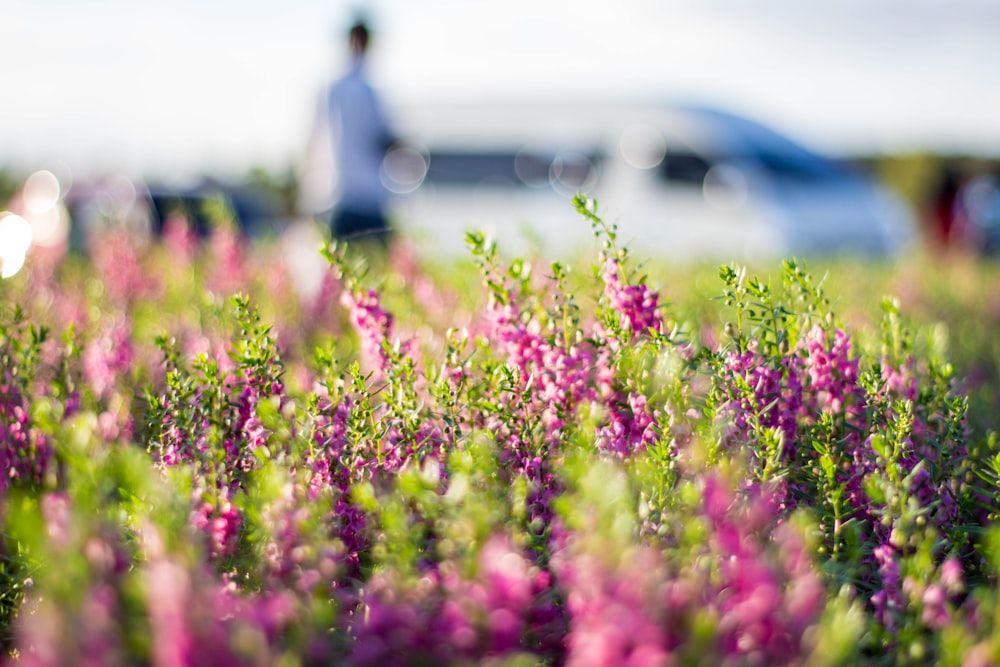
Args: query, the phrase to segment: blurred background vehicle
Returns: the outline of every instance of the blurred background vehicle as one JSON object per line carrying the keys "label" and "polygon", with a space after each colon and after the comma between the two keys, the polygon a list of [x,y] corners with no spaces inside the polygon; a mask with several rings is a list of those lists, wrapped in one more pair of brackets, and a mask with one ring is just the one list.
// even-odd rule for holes
{"label": "blurred background vehicle", "polygon": [[485,103],[479,104],[438,104],[399,110],[409,144],[388,154],[382,168],[385,183],[398,194],[394,216],[402,232],[412,237],[429,253],[460,253],[465,230],[482,230],[513,252],[534,249],[552,256],[570,255],[589,243],[590,229],[567,201],[578,191],[596,196],[606,221],[618,224],[620,240],[650,255],[697,260],[731,260],[845,254],[885,257],[905,251],[918,237],[917,220],[907,206],[866,170],[822,155],[773,130],[744,117],[705,107],[532,102],[523,104]]}
{"label": "blurred background vehicle", "polygon": [[205,179],[184,188],[155,182],[147,184],[145,194],[151,208],[151,217],[154,233],[162,232],[164,222],[173,212],[182,212],[191,219],[193,230],[202,237],[209,233],[213,222],[211,218],[212,205],[223,206],[225,211],[246,235],[252,237],[266,236],[278,230],[284,222],[284,216],[279,203],[264,190],[249,184],[227,183],[212,179]]}
{"label": "blurred background vehicle", "polygon": [[72,223],[70,243],[74,249],[86,249],[88,240],[96,231],[111,226],[122,226],[141,236],[155,237],[163,233],[165,223],[172,214],[182,215],[197,237],[206,237],[215,223],[223,219],[233,222],[245,236],[257,238],[274,235],[285,227],[291,215],[283,204],[279,191],[254,182],[231,182],[205,177],[183,184],[169,183],[153,180],[148,181],[122,174],[113,174],[106,177],[72,184],[63,198]]}

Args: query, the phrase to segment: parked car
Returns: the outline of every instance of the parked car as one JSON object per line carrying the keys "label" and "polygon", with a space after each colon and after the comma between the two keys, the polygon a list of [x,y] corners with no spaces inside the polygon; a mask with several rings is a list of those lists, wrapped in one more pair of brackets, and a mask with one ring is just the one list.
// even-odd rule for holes
{"label": "parked car", "polygon": [[279,206],[267,193],[250,186],[221,182],[214,179],[204,178],[194,185],[183,187],[171,186],[153,182],[146,185],[145,194],[150,207],[152,225],[154,233],[161,233],[164,221],[174,211],[184,212],[191,221],[198,236],[205,236],[211,231],[212,221],[210,211],[213,203],[221,202],[240,230],[250,237],[264,236],[279,229],[283,221]]}
{"label": "parked car", "polygon": [[902,251],[918,237],[915,218],[906,205],[869,175],[807,148],[780,133],[741,116],[709,108],[642,105],[444,104],[397,110],[410,144],[388,155],[383,165],[384,182],[398,193],[394,215],[401,230],[434,254],[464,252],[464,230],[479,229],[496,238],[506,252],[535,249],[552,256],[570,255],[592,243],[591,231],[567,200],[580,190],[595,196],[605,219],[618,225],[620,240],[645,255],[694,260],[735,260],[839,254],[889,256]]}
{"label": "parked car", "polygon": [[164,223],[173,212],[184,213],[198,237],[208,236],[213,223],[211,209],[221,203],[241,231],[249,237],[267,236],[281,230],[286,222],[277,202],[258,188],[203,178],[192,184],[178,185],[135,179],[122,173],[103,178],[74,184],[64,197],[72,224],[71,243],[74,248],[86,249],[89,239],[96,231],[109,226],[125,227],[142,236],[156,237],[163,232]]}

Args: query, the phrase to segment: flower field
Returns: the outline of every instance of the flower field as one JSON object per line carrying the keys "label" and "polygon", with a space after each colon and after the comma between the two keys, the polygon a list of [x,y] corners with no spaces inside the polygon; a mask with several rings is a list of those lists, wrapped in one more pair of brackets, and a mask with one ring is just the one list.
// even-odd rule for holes
{"label": "flower field", "polygon": [[[595,230],[595,257],[581,267],[508,258],[480,234],[469,234],[470,265],[425,268],[401,246],[366,263],[356,249],[327,243],[320,251],[330,264],[319,289],[304,299],[269,247],[246,244],[223,216],[202,243],[179,226],[151,244],[112,230],[97,239],[89,256],[50,261],[40,255],[4,285],[0,313],[0,520],[0,661],[12,665],[630,665],[988,665],[1000,663],[1000,532],[998,528],[997,360],[989,320],[946,324],[962,300],[924,277],[884,267],[855,282],[835,269],[819,280],[794,260],[765,276],[732,264],[679,286],[624,250],[591,199],[576,198],[581,221]],[[899,288],[899,299],[872,297],[874,285]],[[966,271],[968,290],[988,289]]]}

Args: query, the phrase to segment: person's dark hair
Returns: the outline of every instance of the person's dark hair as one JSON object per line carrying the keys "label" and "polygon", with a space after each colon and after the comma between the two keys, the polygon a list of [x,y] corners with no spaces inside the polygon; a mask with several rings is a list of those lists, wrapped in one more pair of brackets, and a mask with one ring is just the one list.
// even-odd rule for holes
{"label": "person's dark hair", "polygon": [[370,35],[367,25],[360,21],[353,24],[349,31],[349,42],[351,50],[357,54],[363,54],[367,49]]}

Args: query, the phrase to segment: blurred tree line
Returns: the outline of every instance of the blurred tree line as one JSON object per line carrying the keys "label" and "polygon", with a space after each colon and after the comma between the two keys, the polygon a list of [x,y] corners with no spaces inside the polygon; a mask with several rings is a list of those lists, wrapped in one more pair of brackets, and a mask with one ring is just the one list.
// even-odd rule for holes
{"label": "blurred tree line", "polygon": [[6,205],[17,191],[25,177],[17,173],[12,169],[6,168],[0,168],[0,207]]}
{"label": "blurred tree line", "polygon": [[297,213],[300,187],[298,176],[294,169],[290,167],[280,170],[270,170],[261,166],[256,166],[247,171],[242,180],[243,185],[257,191],[274,204],[280,214],[284,217],[291,217]]}

